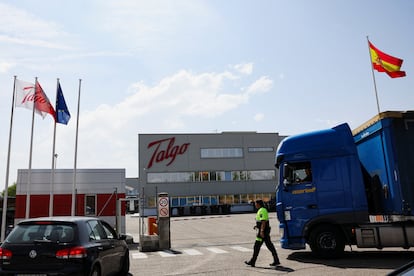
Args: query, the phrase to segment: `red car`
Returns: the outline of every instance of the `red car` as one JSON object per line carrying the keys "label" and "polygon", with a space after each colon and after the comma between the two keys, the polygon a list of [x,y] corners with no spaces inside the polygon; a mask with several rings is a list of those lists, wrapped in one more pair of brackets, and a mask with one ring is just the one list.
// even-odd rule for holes
{"label": "red car", "polygon": [[126,235],[118,235],[114,229],[107,223],[100,219],[92,217],[75,217],[47,217],[24,220],[17,224],[0,247],[0,275],[23,275],[27,274],[46,275],[89,275],[97,276],[118,275],[128,275],[129,267],[129,250],[125,240]]}

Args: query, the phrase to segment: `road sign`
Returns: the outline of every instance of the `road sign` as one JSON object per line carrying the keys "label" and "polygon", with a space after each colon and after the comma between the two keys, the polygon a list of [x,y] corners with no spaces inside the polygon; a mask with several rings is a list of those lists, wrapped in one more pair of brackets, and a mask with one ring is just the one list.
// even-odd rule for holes
{"label": "road sign", "polygon": [[167,208],[160,208],[159,213],[159,217],[169,217],[169,209]]}
{"label": "road sign", "polygon": [[158,216],[161,217],[169,217],[169,198],[165,196],[162,196],[158,198]]}
{"label": "road sign", "polygon": [[162,207],[168,207],[168,198],[166,197],[160,197],[159,200],[159,206]]}

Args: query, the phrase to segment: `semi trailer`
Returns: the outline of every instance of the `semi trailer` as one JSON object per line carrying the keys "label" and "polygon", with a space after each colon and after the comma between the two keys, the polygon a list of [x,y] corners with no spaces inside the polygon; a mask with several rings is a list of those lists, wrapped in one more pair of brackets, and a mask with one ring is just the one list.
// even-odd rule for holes
{"label": "semi trailer", "polygon": [[414,111],[387,111],[378,114],[359,127],[352,131],[347,123],[341,124],[333,128],[286,137],[279,145],[276,153],[275,164],[278,169],[279,184],[276,189],[276,209],[281,231],[281,247],[287,249],[305,249],[307,244],[315,255],[324,258],[340,257],[346,245],[355,245],[359,248],[372,248],[399,247],[407,249],[414,245]]}

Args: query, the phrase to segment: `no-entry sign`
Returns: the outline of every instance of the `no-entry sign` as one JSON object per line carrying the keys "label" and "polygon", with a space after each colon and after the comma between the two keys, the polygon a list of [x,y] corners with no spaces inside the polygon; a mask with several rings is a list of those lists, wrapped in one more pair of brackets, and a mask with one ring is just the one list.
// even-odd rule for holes
{"label": "no-entry sign", "polygon": [[159,217],[169,217],[169,198],[164,196],[162,196],[158,198],[158,208],[159,212],[158,213]]}

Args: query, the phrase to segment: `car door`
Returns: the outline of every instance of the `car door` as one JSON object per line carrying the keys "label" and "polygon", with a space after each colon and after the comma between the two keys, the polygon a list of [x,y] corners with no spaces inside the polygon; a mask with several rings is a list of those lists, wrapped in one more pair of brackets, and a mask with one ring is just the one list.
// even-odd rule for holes
{"label": "car door", "polygon": [[108,275],[113,273],[117,271],[117,267],[116,260],[113,259],[114,251],[114,246],[112,241],[108,238],[106,233],[101,223],[97,220],[89,220],[88,223],[91,229],[90,238],[91,242],[94,243],[97,255],[102,268],[102,275]]}
{"label": "car door", "polygon": [[114,266],[112,267],[116,268],[116,272],[120,271],[121,267],[123,263],[123,256],[124,256],[126,252],[125,253],[124,241],[121,240],[120,241],[116,232],[109,224],[104,221],[100,221],[105,232],[107,237],[108,242],[111,244],[112,248],[111,252],[112,256],[112,261],[114,262]]}

